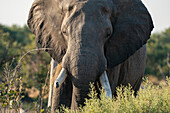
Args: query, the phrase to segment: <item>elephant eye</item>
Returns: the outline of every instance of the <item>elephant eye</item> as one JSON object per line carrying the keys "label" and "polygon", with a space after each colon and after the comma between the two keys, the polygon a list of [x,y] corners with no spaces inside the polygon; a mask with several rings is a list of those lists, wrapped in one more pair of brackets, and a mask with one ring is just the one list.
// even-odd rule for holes
{"label": "elephant eye", "polygon": [[63,27],[62,32],[63,35],[67,35],[67,32],[66,27]]}
{"label": "elephant eye", "polygon": [[109,38],[111,35],[112,34],[110,29],[108,28],[106,31],[106,38]]}
{"label": "elephant eye", "polygon": [[108,14],[109,10],[105,7],[101,7],[101,10],[102,14]]}
{"label": "elephant eye", "polygon": [[68,12],[69,11],[73,10],[73,6],[69,6],[68,8]]}

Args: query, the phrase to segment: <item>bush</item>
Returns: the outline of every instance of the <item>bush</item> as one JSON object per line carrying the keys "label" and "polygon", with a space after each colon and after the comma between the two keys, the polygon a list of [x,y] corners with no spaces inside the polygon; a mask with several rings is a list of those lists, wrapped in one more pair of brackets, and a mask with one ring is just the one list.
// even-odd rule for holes
{"label": "bush", "polygon": [[[97,93],[95,92],[94,87],[95,86],[91,85],[91,90],[89,95],[90,99],[86,99],[85,101],[85,105],[84,107],[80,107],[80,110],[74,111],[76,113],[126,113],[124,112],[131,113],[169,113],[170,111],[170,78],[167,77],[166,81],[165,81],[161,84],[157,86],[153,85],[152,83],[147,80],[149,79],[144,79],[144,81],[143,85],[139,91],[137,96],[136,97],[133,95],[134,91],[132,91],[131,86],[126,87],[122,86],[118,88],[117,89],[117,97],[112,99],[106,98],[105,97],[103,90],[100,96],[100,100],[97,96]],[[74,112],[69,109],[65,107],[62,106],[61,109],[63,109],[59,112],[71,113]]]}

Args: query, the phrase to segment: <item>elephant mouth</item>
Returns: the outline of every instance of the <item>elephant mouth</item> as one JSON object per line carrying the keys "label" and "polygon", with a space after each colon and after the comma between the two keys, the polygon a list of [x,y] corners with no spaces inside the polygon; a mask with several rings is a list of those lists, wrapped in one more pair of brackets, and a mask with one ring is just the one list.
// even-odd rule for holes
{"label": "elephant mouth", "polygon": [[[106,98],[112,98],[112,94],[111,89],[107,75],[106,71],[105,70],[99,78],[101,85],[105,93]],[[67,70],[64,68],[63,67],[59,74],[54,83],[55,87],[57,88],[61,86],[61,85],[65,80],[67,76]]]}

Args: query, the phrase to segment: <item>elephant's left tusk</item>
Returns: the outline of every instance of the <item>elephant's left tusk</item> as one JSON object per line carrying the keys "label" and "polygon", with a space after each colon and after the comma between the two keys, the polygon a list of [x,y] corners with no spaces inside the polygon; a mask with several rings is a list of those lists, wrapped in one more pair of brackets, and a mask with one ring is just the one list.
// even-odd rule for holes
{"label": "elephant's left tusk", "polygon": [[62,83],[63,83],[67,76],[66,71],[66,69],[62,68],[62,69],[59,74],[59,75],[55,81],[54,84],[57,89]]}
{"label": "elephant's left tusk", "polygon": [[103,71],[105,72],[101,75],[99,79],[102,87],[103,87],[104,92],[106,93],[106,97],[112,98],[112,94],[110,86],[107,75],[106,71]]}

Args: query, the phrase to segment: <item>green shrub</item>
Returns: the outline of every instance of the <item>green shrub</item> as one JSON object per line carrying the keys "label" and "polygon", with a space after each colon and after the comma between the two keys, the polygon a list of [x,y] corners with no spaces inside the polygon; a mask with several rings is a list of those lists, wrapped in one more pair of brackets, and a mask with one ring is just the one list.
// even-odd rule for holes
{"label": "green shrub", "polygon": [[[95,86],[91,85],[91,90],[89,95],[90,99],[86,99],[85,102],[85,106],[80,108],[79,110],[75,111],[73,112],[79,113],[126,113],[124,112],[131,113],[169,113],[170,111],[170,78],[167,77],[166,81],[158,86],[153,85],[152,83],[147,80],[149,79],[145,79],[142,87],[139,91],[137,96],[136,97],[133,95],[134,91],[132,91],[131,86],[126,87],[122,86],[118,88],[117,89],[117,97],[112,99],[106,98],[105,97],[103,90],[100,96],[100,100],[97,96],[97,93],[95,92],[94,87]],[[73,111],[69,109],[62,106],[61,109],[63,109],[59,112],[72,113]]]}

